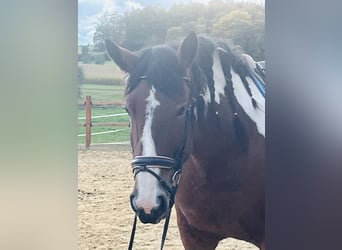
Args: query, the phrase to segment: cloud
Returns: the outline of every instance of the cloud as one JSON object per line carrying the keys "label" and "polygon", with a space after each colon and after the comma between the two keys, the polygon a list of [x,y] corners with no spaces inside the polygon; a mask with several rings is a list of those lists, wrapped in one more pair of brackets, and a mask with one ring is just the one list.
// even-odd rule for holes
{"label": "cloud", "polygon": [[129,0],[127,1],[125,1],[125,6],[127,10],[129,10],[142,9],[143,7],[140,3]]}
{"label": "cloud", "polygon": [[80,4],[85,3],[97,3],[102,1],[100,0],[78,0],[79,5]]}
{"label": "cloud", "polygon": [[[85,8],[80,5],[79,4],[78,23],[78,31],[79,35],[78,42],[80,44],[91,44],[92,42],[93,35],[95,31],[95,26],[97,22],[98,18],[102,11],[103,6],[102,6],[97,3],[91,3],[89,6],[88,3],[84,5],[88,6]],[[84,0],[82,1],[87,1],[89,2],[91,0]]]}
{"label": "cloud", "polygon": [[78,12],[78,44],[93,44],[93,36],[95,32],[95,27],[99,17],[106,12],[117,11],[118,7],[115,0],[78,0],[79,5]]}
{"label": "cloud", "polygon": [[84,17],[81,19],[79,19],[78,27],[79,33],[79,44],[91,44],[92,42],[93,35],[95,31],[95,25],[97,21],[97,15],[92,15],[94,16],[88,16]]}
{"label": "cloud", "polygon": [[118,5],[117,7],[116,1],[112,0],[103,0],[103,6],[102,13],[116,11],[118,10]]}

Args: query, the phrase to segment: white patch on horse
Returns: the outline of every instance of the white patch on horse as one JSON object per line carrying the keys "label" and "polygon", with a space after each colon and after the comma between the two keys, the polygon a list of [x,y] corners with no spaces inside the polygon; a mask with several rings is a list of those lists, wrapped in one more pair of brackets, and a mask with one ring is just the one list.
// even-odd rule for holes
{"label": "white patch on horse", "polygon": [[255,70],[256,68],[256,63],[252,57],[250,55],[246,54],[242,54],[242,57],[245,63],[249,66],[251,70]]}
{"label": "white patch on horse", "polygon": [[213,69],[212,67],[213,72],[213,76],[215,92],[215,102],[218,104],[220,104],[220,95],[223,95],[224,97],[225,92],[224,88],[225,90],[226,83],[224,73],[223,71],[221,62],[218,51],[215,51],[213,55]]}
{"label": "white patch on horse", "polygon": [[211,96],[210,91],[208,86],[206,86],[204,90],[204,93],[202,94],[201,95],[204,101],[205,106],[204,115],[206,116],[208,108],[209,103],[211,103]]}
{"label": "white patch on horse", "polygon": [[193,111],[194,113],[194,117],[197,122],[198,118],[197,106],[195,106],[193,110],[195,111]]}
{"label": "white patch on horse", "polygon": [[255,109],[252,103],[251,98],[248,93],[241,80],[240,76],[233,70],[231,70],[234,93],[239,103],[248,116],[255,122],[258,132],[265,138],[265,98],[261,94],[251,79],[247,77],[248,84],[249,83],[253,98],[254,98],[258,105]]}
{"label": "white patch on horse", "polygon": [[[151,213],[152,208],[159,206],[157,198],[160,193],[158,180],[150,174],[146,172],[140,172],[136,177],[137,192],[138,192],[136,201],[135,202],[137,207],[144,209],[145,213]],[[154,86],[152,87],[149,95],[146,99],[145,123],[143,129],[141,140],[143,149],[142,152],[142,156],[156,156],[156,150],[155,143],[152,136],[152,127],[153,117],[155,110],[161,103],[156,99]],[[161,174],[159,170],[151,167],[151,171],[154,171],[157,175]]]}

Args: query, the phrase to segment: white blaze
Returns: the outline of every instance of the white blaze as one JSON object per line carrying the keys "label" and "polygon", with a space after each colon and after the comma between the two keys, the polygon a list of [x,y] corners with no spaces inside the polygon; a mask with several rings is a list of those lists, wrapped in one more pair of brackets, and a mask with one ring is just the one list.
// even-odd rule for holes
{"label": "white blaze", "polygon": [[[138,208],[144,208],[145,213],[150,213],[152,208],[158,206],[157,202],[157,198],[160,192],[158,180],[150,174],[146,172],[140,172],[136,177],[137,198],[135,202]],[[142,152],[142,156],[157,156],[156,152],[155,143],[152,136],[152,126],[154,111],[160,104],[155,95],[155,91],[154,87],[152,87],[149,95],[146,99],[145,123],[144,124],[143,131],[141,139],[143,149]],[[159,176],[159,170],[155,169],[150,169],[153,171]]]}
{"label": "white blaze", "polygon": [[146,98],[147,103],[146,105],[145,118],[145,122],[143,130],[143,132],[141,140],[143,147],[143,151],[142,155],[145,156],[156,156],[156,150],[154,141],[152,137],[152,124],[154,112],[156,108],[160,105],[159,101],[156,99],[155,94],[155,89],[153,86],[150,91],[150,95]]}
{"label": "white blaze", "polygon": [[253,82],[251,78],[247,77],[247,80],[252,93],[253,98],[257,101],[258,107],[254,108],[252,103],[251,98],[248,93],[241,80],[240,76],[233,70],[231,70],[232,79],[234,91],[235,97],[236,95],[237,100],[246,113],[256,124],[257,129],[260,134],[265,138],[265,98],[261,94]]}

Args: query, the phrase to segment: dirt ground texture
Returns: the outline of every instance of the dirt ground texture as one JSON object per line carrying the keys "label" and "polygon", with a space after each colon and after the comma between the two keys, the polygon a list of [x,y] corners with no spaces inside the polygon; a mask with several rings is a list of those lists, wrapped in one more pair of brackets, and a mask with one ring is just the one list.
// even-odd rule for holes
{"label": "dirt ground texture", "polygon": [[[129,196],[132,190],[133,184],[133,179],[130,167],[131,155],[129,151],[123,150],[118,151],[114,150],[79,150],[78,157],[78,235],[78,250],[95,249],[127,249],[134,216],[129,203]],[[139,220],[138,223],[134,245],[134,249],[143,249],[148,250],[159,249],[164,220],[157,225],[142,224]],[[181,242],[176,221],[176,213],[173,209],[164,250],[177,250],[184,249]],[[245,242],[232,239],[227,239],[219,243],[218,249],[255,250],[258,249],[251,244]]]}

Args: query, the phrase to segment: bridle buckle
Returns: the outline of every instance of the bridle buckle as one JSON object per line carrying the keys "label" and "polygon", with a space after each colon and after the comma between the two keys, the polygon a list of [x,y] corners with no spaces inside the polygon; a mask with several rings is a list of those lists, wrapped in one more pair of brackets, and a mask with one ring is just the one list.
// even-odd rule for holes
{"label": "bridle buckle", "polygon": [[173,187],[177,187],[179,184],[181,176],[181,170],[176,170],[173,175],[172,178],[172,183]]}

